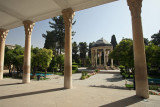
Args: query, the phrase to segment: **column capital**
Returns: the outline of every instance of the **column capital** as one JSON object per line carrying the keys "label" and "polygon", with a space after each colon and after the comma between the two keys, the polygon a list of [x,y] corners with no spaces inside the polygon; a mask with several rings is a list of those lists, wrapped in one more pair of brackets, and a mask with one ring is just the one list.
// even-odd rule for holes
{"label": "column capital", "polygon": [[142,4],[142,0],[127,0],[128,5],[131,12],[131,16],[134,17],[138,18],[139,16],[140,18]]}
{"label": "column capital", "polygon": [[73,12],[72,8],[68,8],[63,10],[62,9],[63,19],[64,17],[64,22],[66,26],[70,27],[71,24],[69,23],[73,23],[72,22],[74,15],[74,10]]}
{"label": "column capital", "polygon": [[29,20],[27,20],[23,21],[23,22],[25,30],[26,37],[27,36],[31,36],[32,31],[35,24],[35,23]]}
{"label": "column capital", "polygon": [[0,38],[1,40],[5,40],[7,35],[9,31],[9,30],[1,28],[0,29]]}

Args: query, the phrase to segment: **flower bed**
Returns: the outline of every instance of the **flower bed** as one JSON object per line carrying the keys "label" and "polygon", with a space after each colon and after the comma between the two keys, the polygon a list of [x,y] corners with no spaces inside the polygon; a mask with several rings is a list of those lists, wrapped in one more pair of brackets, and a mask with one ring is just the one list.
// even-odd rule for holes
{"label": "flower bed", "polygon": [[97,69],[93,72],[88,74],[88,72],[84,71],[82,71],[82,75],[80,79],[83,80],[89,78],[89,77],[94,75],[98,73],[99,72],[101,71]]}
{"label": "flower bed", "polygon": [[149,93],[151,95],[156,95],[160,96],[160,93],[158,92],[157,92],[150,90]]}

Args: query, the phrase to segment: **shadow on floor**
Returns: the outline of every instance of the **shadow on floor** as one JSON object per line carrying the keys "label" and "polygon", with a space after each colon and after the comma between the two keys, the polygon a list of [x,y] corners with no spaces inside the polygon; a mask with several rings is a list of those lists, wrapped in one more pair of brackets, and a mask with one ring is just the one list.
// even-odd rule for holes
{"label": "shadow on floor", "polygon": [[130,96],[132,97],[128,97],[114,102],[104,105],[100,106],[101,107],[125,107],[139,102],[143,100],[142,98],[135,96]]}
{"label": "shadow on floor", "polygon": [[37,91],[33,92],[29,92],[17,94],[4,96],[0,96],[0,101],[2,99],[6,99],[18,97],[27,96],[32,95],[45,93],[52,92],[56,91],[65,90],[64,88],[57,88],[55,89],[50,89]]}
{"label": "shadow on floor", "polygon": [[120,76],[120,72],[108,71],[101,71],[98,73],[103,74],[119,74]]}
{"label": "shadow on floor", "polygon": [[106,80],[110,82],[115,82],[122,81],[124,79],[120,78],[107,78]]}
{"label": "shadow on floor", "polygon": [[15,85],[19,85],[24,83],[12,83],[10,84],[1,84],[0,86],[6,86]]}
{"label": "shadow on floor", "polygon": [[97,86],[95,85],[91,85],[88,87],[93,87],[102,88],[106,88],[115,89],[128,90],[126,87],[115,86],[111,85],[109,86],[101,85]]}

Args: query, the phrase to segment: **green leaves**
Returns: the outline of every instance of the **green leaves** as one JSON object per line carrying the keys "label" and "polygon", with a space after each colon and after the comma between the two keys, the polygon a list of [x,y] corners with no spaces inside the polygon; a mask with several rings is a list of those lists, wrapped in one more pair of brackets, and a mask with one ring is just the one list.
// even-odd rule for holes
{"label": "green leaves", "polygon": [[118,60],[120,65],[123,65],[129,68],[133,68],[134,65],[133,60],[134,62],[133,55],[133,43],[131,39],[124,39],[119,43],[120,44],[116,46],[114,50],[110,53],[109,57],[113,58],[114,60]]}
{"label": "green leaves", "polygon": [[156,45],[160,45],[160,30],[158,33],[151,36],[152,40],[151,41]]}
{"label": "green leaves", "polygon": [[112,35],[111,40],[111,44],[113,45],[113,49],[116,47],[117,43],[115,35]]}
{"label": "green leaves", "polygon": [[[65,37],[65,27],[64,20],[62,16],[58,16],[53,18],[52,17],[52,22],[49,22],[50,26],[53,30],[51,31],[47,31],[46,30],[47,34],[42,34],[42,37],[46,38],[45,39],[45,41],[44,48],[51,49],[57,51],[58,53],[60,49],[60,53],[61,55],[61,51],[64,49]],[[72,30],[72,36],[76,35],[75,34],[74,30],[73,32]],[[77,22],[75,21],[71,24],[73,25]]]}
{"label": "green leaves", "polygon": [[148,44],[150,45],[146,46],[145,50],[146,48],[146,54],[147,64],[149,67],[152,66],[157,66],[157,68],[160,64],[160,59],[159,61],[160,57],[160,47],[156,45],[155,45],[152,43],[153,44]]}
{"label": "green leaves", "polygon": [[40,49],[36,55],[37,58],[35,59],[38,59],[38,64],[44,69],[48,68],[52,59],[53,55],[53,51],[51,49],[47,49],[43,48],[44,49]]}

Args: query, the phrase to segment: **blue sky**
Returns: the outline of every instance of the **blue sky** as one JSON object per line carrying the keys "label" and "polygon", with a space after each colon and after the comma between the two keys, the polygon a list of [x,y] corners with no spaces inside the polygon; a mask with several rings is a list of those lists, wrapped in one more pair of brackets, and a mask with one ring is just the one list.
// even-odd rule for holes
{"label": "blue sky", "polygon": [[[73,30],[77,32],[73,38],[73,41],[80,42],[87,42],[87,43],[95,41],[103,37],[105,39],[109,42],[111,41],[111,37],[114,33],[115,35],[118,43],[123,37],[128,38],[132,38],[132,32],[131,17],[129,9],[126,0],[118,0],[120,1],[110,3],[79,11],[75,13],[74,20],[76,20],[76,24],[73,26]],[[142,15],[141,13],[142,18],[143,34],[145,38],[152,39],[149,37],[155,33],[157,33],[160,29],[160,8],[159,3],[160,5],[160,0],[143,0],[142,9]],[[51,30],[51,29],[48,22],[52,20],[51,19],[47,19],[47,20],[36,22],[32,34],[32,39],[31,43],[34,47],[38,47],[43,48],[45,40],[42,36],[43,33],[46,33],[46,30]],[[25,42],[25,37],[24,26],[13,29],[11,29],[6,39],[6,44],[10,44],[12,45],[17,44],[23,46],[24,46]]]}

